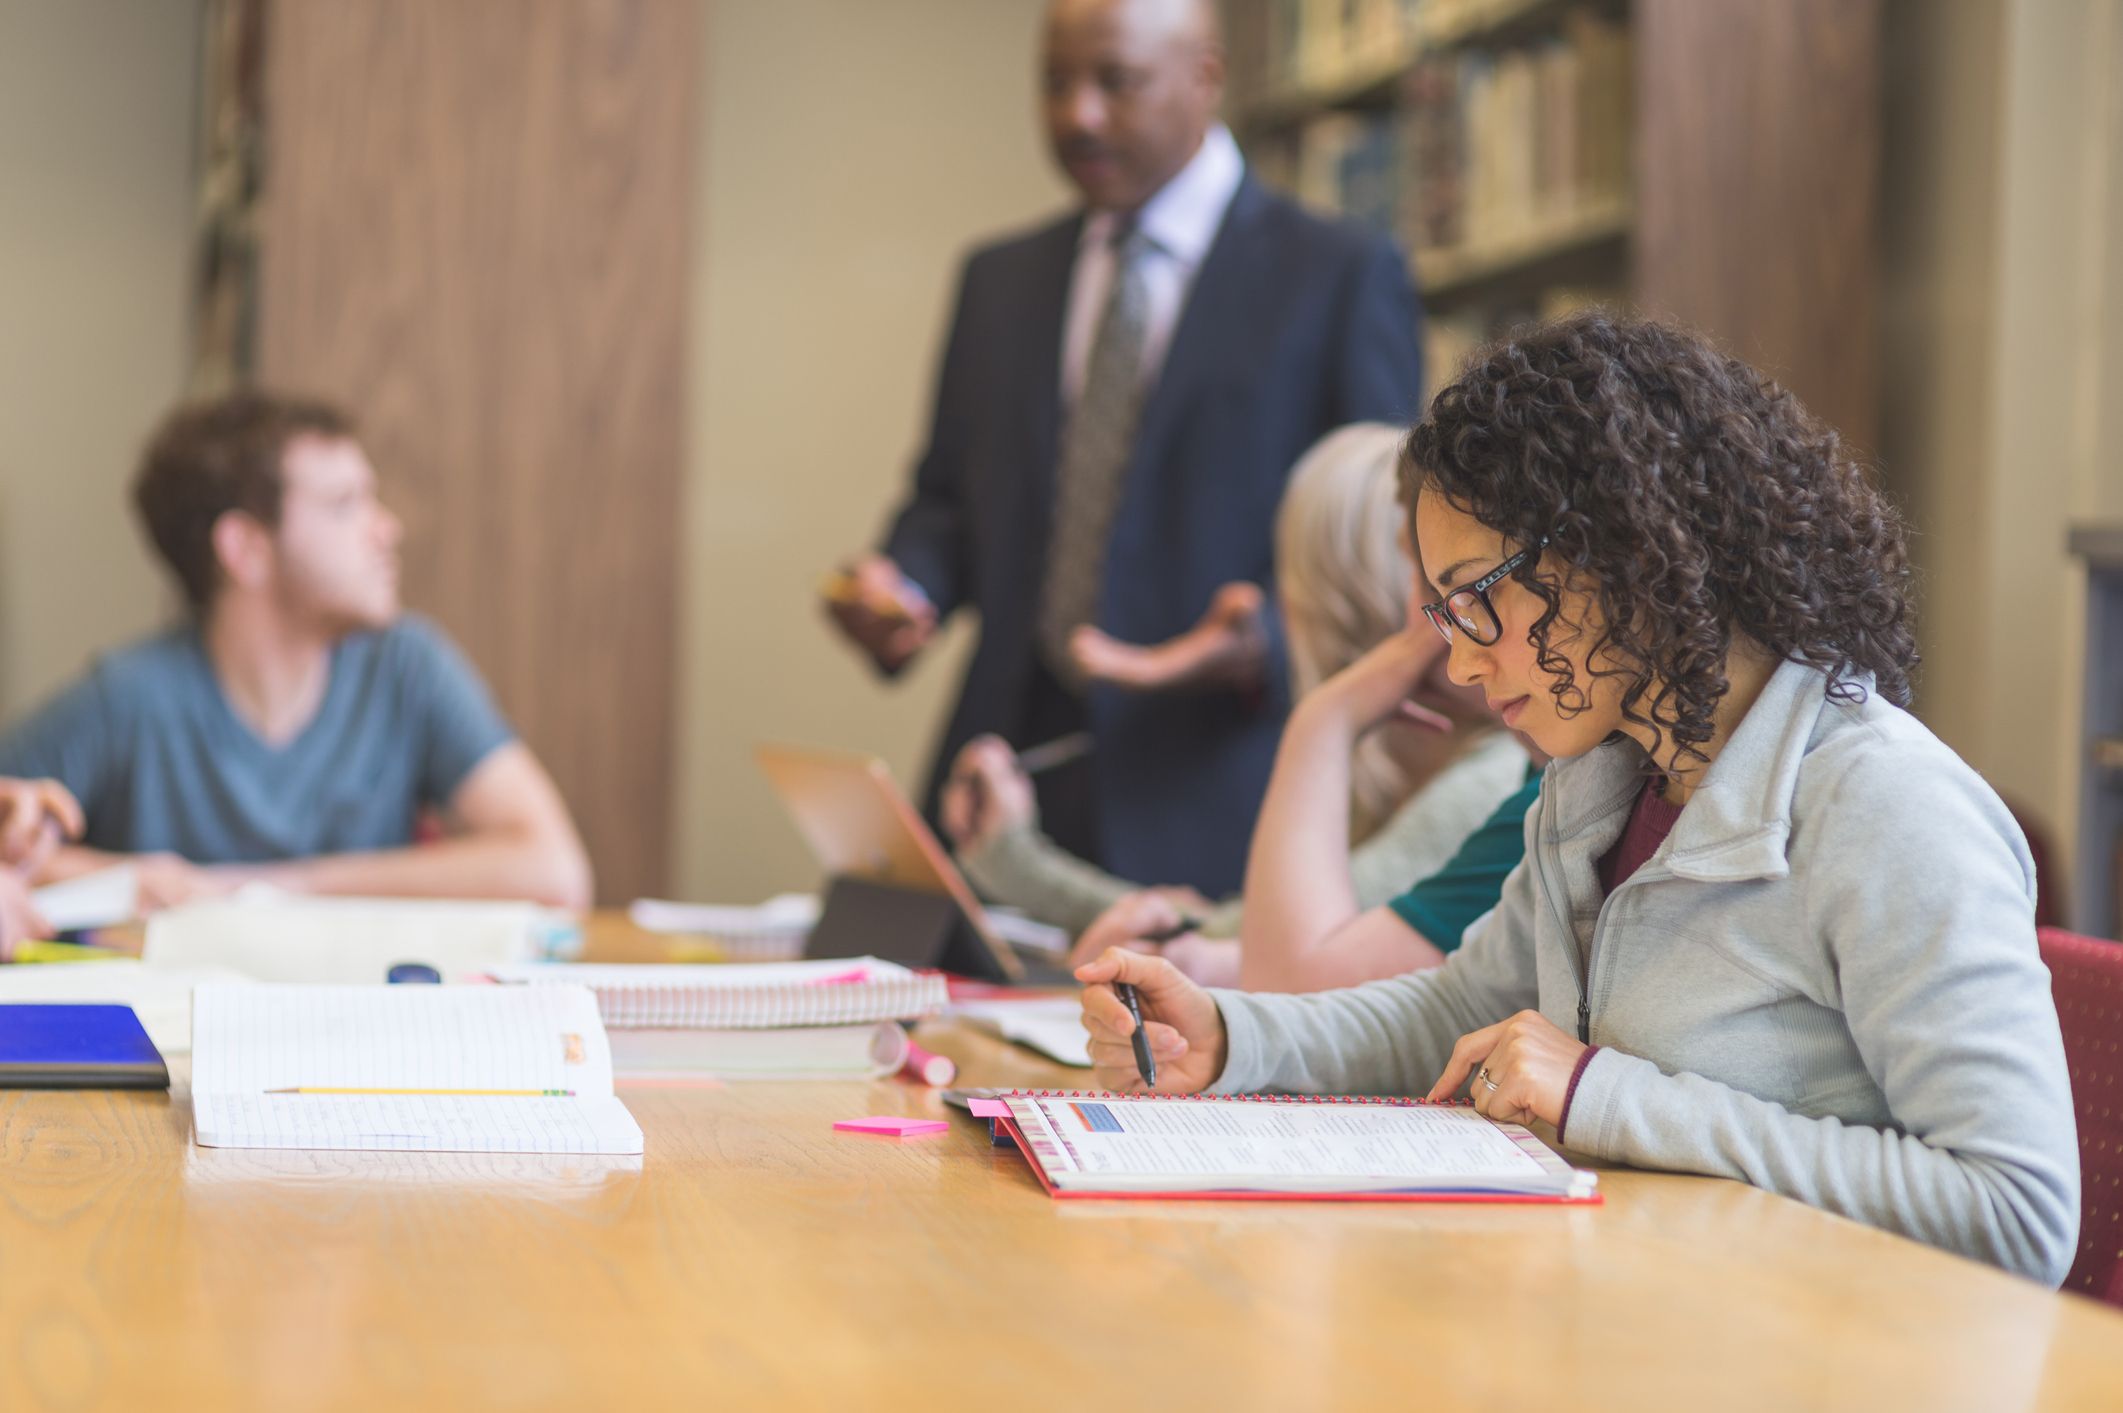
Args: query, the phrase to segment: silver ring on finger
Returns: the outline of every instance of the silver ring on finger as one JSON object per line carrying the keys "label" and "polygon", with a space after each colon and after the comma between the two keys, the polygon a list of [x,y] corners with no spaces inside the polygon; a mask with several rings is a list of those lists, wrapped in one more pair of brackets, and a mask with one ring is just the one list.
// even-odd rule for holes
{"label": "silver ring on finger", "polygon": [[1491,1074],[1488,1068],[1484,1065],[1479,1072],[1479,1077],[1487,1087],[1489,1091],[1494,1092],[1500,1089],[1500,1083]]}

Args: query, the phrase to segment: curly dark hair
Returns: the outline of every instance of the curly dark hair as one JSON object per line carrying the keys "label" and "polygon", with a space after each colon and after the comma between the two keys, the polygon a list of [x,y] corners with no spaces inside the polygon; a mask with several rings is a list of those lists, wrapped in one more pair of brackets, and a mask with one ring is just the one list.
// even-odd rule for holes
{"label": "curly dark hair", "polygon": [[[1623,678],[1622,714],[1699,761],[1728,682],[1723,665],[1738,633],[1778,656],[1824,669],[1839,699],[1862,700],[1861,673],[1890,701],[1906,707],[1917,655],[1908,559],[1900,517],[1839,439],[1781,386],[1697,335],[1656,322],[1593,310],[1539,326],[1486,348],[1435,399],[1404,447],[1404,497],[1410,511],[1425,488],[1518,545],[1547,544],[1571,571],[1589,574],[1604,627],[1584,657],[1593,676]],[[1563,716],[1584,711],[1589,702],[1551,638],[1560,618],[1560,590],[1534,556],[1512,576],[1547,605],[1528,635]],[[1565,620],[1566,644],[1581,630]]]}

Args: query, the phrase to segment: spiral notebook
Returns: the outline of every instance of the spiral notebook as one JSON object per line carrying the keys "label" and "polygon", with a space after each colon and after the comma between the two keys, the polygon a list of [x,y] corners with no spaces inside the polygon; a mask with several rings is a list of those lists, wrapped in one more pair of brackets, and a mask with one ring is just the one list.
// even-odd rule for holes
{"label": "spiral notebook", "polygon": [[600,964],[522,963],[493,967],[490,974],[497,982],[582,985],[595,995],[604,1025],[614,1028],[710,1028],[743,1029],[854,1024],[919,1018],[942,1010],[949,997],[942,975],[918,973],[888,961],[866,958],[747,964]]}
{"label": "spiral notebook", "polygon": [[1435,1104],[1400,1098],[1127,1095],[1089,1091],[1034,1091],[1007,1093],[974,1108],[994,1118],[1014,1138],[1043,1186],[1055,1198],[1143,1198],[1600,1203],[1596,1173],[1572,1168],[1523,1126],[1493,1122],[1465,1103]]}

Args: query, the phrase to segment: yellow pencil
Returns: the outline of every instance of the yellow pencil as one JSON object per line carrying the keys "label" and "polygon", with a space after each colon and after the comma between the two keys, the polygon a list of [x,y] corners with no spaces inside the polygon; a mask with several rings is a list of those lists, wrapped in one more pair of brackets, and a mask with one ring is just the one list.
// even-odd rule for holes
{"label": "yellow pencil", "polygon": [[17,944],[13,958],[18,963],[65,963],[123,959],[126,954],[105,947],[51,940],[27,940]]}
{"label": "yellow pencil", "polygon": [[575,1097],[576,1091],[560,1089],[470,1089],[402,1088],[312,1087],[290,1087],[266,1090],[268,1094],[334,1095],[457,1096],[504,1097]]}

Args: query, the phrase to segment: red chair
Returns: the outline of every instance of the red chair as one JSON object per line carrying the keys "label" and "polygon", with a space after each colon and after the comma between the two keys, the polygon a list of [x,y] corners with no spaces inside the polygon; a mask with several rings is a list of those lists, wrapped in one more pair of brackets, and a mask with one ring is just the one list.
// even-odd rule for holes
{"label": "red chair", "polygon": [[2094,939],[2046,927],[2038,932],[2041,954],[2050,970],[2074,1099],[2081,1156],[2082,1204],[2079,1252],[2063,1287],[2123,1307],[2123,943]]}
{"label": "red chair", "polygon": [[2061,921],[2061,905],[2064,897],[2066,880],[2056,870],[2054,851],[2047,828],[2033,815],[2011,800],[2004,800],[2007,808],[2026,840],[2034,867],[2037,885],[2035,920],[2038,927],[2056,927]]}

